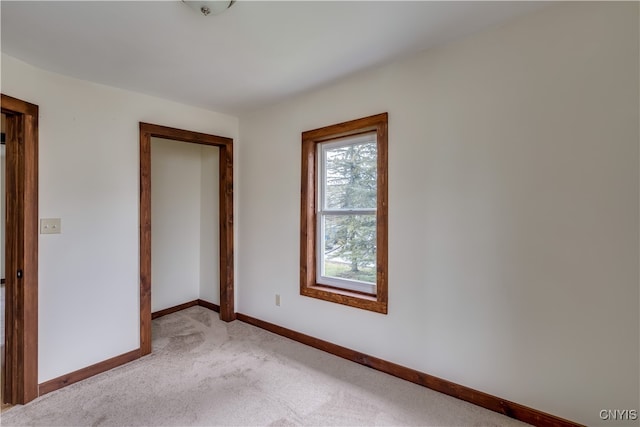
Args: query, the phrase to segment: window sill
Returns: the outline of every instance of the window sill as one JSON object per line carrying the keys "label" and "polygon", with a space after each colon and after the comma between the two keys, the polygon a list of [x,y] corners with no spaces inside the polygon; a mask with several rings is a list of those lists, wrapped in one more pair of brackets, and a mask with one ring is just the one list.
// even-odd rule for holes
{"label": "window sill", "polygon": [[301,287],[301,295],[307,296],[353,307],[385,314],[387,314],[387,302],[378,300],[376,296],[321,285],[316,285]]}

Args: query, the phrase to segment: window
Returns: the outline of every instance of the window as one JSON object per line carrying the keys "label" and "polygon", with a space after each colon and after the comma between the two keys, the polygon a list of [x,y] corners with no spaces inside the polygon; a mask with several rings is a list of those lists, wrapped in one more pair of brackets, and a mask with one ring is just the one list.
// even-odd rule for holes
{"label": "window", "polygon": [[387,113],[377,115],[305,132],[302,135],[301,256],[301,294],[308,296],[387,314]]}

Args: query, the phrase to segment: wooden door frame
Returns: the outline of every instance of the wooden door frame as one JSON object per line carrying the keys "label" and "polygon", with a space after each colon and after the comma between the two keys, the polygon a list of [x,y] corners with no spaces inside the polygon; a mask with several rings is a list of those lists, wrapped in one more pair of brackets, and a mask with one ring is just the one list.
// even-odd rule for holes
{"label": "wooden door frame", "polygon": [[140,350],[141,356],[151,353],[151,163],[151,137],[156,137],[184,142],[219,147],[219,208],[220,232],[220,319],[227,322],[235,320],[236,316],[234,306],[234,236],[233,213],[233,139],[140,122],[140,286]]}
{"label": "wooden door frame", "polygon": [[[7,213],[5,226],[6,234],[5,273],[6,277],[5,348],[4,392],[3,397],[6,403],[17,404],[24,404],[38,397],[38,182],[38,106],[6,95],[1,93],[1,110],[6,116],[6,189]],[[17,271],[21,271],[20,278]]]}

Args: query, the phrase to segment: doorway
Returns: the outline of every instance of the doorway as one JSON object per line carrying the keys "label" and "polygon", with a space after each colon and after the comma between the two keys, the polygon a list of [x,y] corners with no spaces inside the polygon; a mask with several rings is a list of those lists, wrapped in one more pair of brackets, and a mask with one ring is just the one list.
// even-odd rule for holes
{"label": "doorway", "polygon": [[185,143],[178,141],[151,137],[151,156],[152,248],[152,282],[151,286],[152,318],[181,309],[186,305],[194,305],[201,301],[219,307],[219,253],[218,182],[219,148],[215,146]]}
{"label": "doorway", "polygon": [[38,240],[38,106],[6,95],[1,94],[1,111],[5,118],[5,174],[3,178],[5,189],[5,212],[4,245],[5,287],[4,358],[2,393],[3,403],[24,404],[38,397]]}
{"label": "doorway", "polygon": [[141,356],[151,353],[151,284],[152,276],[151,214],[152,210],[151,199],[151,137],[187,143],[218,147],[218,183],[219,247],[220,319],[227,322],[235,320],[234,298],[233,219],[233,140],[229,138],[178,129],[145,123],[140,123],[140,350]]}

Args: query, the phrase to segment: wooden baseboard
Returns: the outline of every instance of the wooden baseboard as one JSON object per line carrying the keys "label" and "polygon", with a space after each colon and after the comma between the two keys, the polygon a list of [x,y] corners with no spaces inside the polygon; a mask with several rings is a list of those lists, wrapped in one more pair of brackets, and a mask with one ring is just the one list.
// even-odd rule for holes
{"label": "wooden baseboard", "polygon": [[199,305],[198,300],[195,300],[161,310],[152,313],[152,319],[154,319],[170,314],[189,308],[194,306]]}
{"label": "wooden baseboard", "polygon": [[207,308],[211,310],[219,313],[220,311],[220,306],[216,304],[200,299],[197,300],[197,305]]}
{"label": "wooden baseboard", "polygon": [[189,301],[189,302],[165,309],[152,313],[152,319],[154,319],[170,314],[189,308],[195,306],[201,306],[203,307],[219,313],[220,311],[220,306],[216,304],[200,299]]}
{"label": "wooden baseboard", "polygon": [[[140,348],[84,368],[39,384],[39,396],[43,395],[98,374],[140,358]],[[152,313],[153,319],[195,306],[201,306],[219,313],[220,309],[219,305],[203,300],[199,299],[182,304]]]}
{"label": "wooden baseboard", "polygon": [[[434,390],[527,423],[538,426],[567,427],[584,427],[580,424],[479,391],[418,371],[307,335],[239,313],[236,313],[237,319],[244,322],[301,343],[411,382]],[[140,358],[140,348],[54,379],[39,384],[39,395],[43,395]],[[155,318],[197,305],[219,312],[220,306],[200,299],[154,313],[153,318]]]}
{"label": "wooden baseboard", "polygon": [[114,368],[140,358],[140,348],[126,353],[84,368],[39,384],[39,395],[41,396],[69,385]]}
{"label": "wooden baseboard", "polygon": [[[434,390],[527,423],[538,426],[569,427],[584,427],[580,424],[479,391],[418,371],[307,335],[239,313],[236,313],[237,319],[244,322],[301,343],[411,382]],[[54,379],[39,384],[39,395],[43,395],[140,358],[140,348]],[[179,311],[197,305],[219,312],[219,305],[199,299],[154,313],[153,318]]]}
{"label": "wooden baseboard", "polygon": [[236,319],[296,341],[360,364],[434,390],[527,423],[538,426],[567,427],[582,427],[580,424],[564,419],[479,391],[418,371],[359,352],[307,335],[236,312]]}

